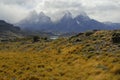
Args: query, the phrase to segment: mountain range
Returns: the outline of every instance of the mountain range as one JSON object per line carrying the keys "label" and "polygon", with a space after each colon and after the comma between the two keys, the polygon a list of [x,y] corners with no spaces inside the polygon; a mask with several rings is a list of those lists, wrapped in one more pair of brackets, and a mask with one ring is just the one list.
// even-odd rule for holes
{"label": "mountain range", "polygon": [[86,13],[77,15],[77,16],[73,18],[72,14],[69,11],[65,12],[64,16],[62,17],[61,18],[59,21],[55,22],[52,21],[50,17],[46,15],[42,12],[38,14],[34,11],[30,13],[30,15],[18,23],[16,24],[19,26],[21,26],[22,30],[32,31],[36,31],[34,32],[38,31],[51,32],[66,33],[70,33],[72,32],[76,33],[92,30],[109,30],[120,29],[120,23],[106,23],[100,22],[96,20],[90,18]]}
{"label": "mountain range", "polygon": [[[52,21],[50,17],[46,15],[42,12],[38,14],[35,12],[31,12],[30,15],[18,23],[14,25],[17,25],[15,26],[12,24],[8,23],[3,20],[0,20],[0,40],[4,38],[5,39],[13,39],[19,37],[31,35],[34,36],[32,35],[47,36],[52,36],[57,35],[62,36],[60,35],[65,36],[69,36],[82,32],[94,30],[113,30],[120,29],[120,23],[104,22],[100,22],[96,20],[90,18],[86,13],[78,15],[77,16],[73,18],[72,14],[68,11],[64,14],[64,15],[59,21],[55,22]],[[18,26],[20,27],[15,27]]]}

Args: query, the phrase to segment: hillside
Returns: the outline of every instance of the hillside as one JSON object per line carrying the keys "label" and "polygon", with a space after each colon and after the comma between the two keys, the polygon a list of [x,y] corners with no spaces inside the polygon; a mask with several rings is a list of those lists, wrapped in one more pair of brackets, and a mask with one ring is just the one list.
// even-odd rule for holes
{"label": "hillside", "polygon": [[12,80],[10,79],[19,80],[119,80],[120,78],[120,30],[115,30],[117,31],[91,31],[83,33],[79,33],[78,35],[68,38],[61,38],[54,40],[52,40],[44,38],[40,38],[39,41],[33,42],[33,38],[28,38],[18,39],[14,42],[0,43],[0,80]]}
{"label": "hillside", "polygon": [[12,39],[16,38],[20,38],[22,36],[20,28],[13,25],[2,20],[0,20],[0,40]]}

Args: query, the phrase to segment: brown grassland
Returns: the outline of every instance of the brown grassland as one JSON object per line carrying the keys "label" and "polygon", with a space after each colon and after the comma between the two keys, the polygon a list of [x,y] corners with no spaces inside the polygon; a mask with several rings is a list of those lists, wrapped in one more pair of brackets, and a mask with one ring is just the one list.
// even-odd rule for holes
{"label": "brown grassland", "polygon": [[77,35],[70,38],[62,38],[55,40],[48,40],[40,39],[40,41],[34,43],[33,44],[32,39],[26,38],[28,39],[19,39],[15,41],[11,42],[8,42],[0,43],[0,80],[120,80],[120,47],[119,43],[115,44],[111,41],[112,37],[112,34],[116,31],[97,31],[95,32],[91,32],[81,33]]}

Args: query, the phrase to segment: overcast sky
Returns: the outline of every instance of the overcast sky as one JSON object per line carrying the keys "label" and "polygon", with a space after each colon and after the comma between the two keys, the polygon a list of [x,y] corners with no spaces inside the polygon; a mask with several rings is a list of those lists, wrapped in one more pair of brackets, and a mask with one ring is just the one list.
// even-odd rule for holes
{"label": "overcast sky", "polygon": [[21,20],[26,17],[29,13],[30,12],[34,10],[38,12],[38,13],[42,11],[46,14],[54,19],[56,19],[63,15],[63,12],[67,10],[67,11],[71,11],[71,13],[75,16],[81,13],[82,12],[86,12],[88,15],[89,16],[94,19],[101,21],[101,22],[106,21],[116,22],[120,22],[120,0],[0,0],[0,19],[2,19],[12,23],[15,23]]}

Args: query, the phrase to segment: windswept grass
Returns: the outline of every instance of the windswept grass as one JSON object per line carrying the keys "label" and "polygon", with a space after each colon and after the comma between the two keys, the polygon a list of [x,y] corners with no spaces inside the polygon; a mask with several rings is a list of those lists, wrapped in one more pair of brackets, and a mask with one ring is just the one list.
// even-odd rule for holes
{"label": "windswept grass", "polygon": [[[118,44],[113,44],[110,37],[105,37],[106,34],[111,34],[111,32],[101,31],[93,33],[78,35],[68,39],[64,39],[64,38],[52,41],[46,41],[42,40],[38,42],[32,43],[31,39],[25,40],[19,40],[15,42],[1,43],[0,44],[0,80],[120,80],[120,53]],[[84,36],[88,35],[87,36],[87,37]]]}

